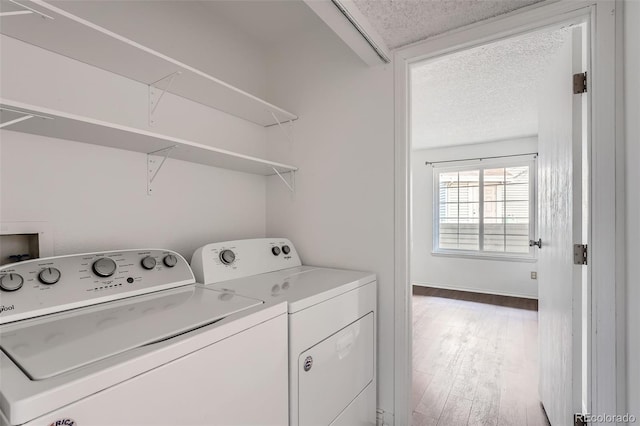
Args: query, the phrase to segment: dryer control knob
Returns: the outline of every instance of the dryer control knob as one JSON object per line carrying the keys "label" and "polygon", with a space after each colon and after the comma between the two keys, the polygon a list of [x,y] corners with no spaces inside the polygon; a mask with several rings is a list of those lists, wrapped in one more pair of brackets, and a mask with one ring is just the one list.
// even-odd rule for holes
{"label": "dryer control knob", "polygon": [[142,267],[147,270],[151,270],[155,268],[156,264],[156,259],[151,256],[147,256],[142,259],[141,264]]}
{"label": "dryer control knob", "polygon": [[170,268],[175,267],[178,262],[178,260],[176,256],[171,254],[164,256],[163,262],[165,265],[166,266]]}
{"label": "dryer control knob", "polygon": [[288,255],[290,252],[291,251],[289,246],[287,245],[283,245],[282,248],[282,252],[286,255]]}
{"label": "dryer control knob", "polygon": [[44,284],[51,285],[55,284],[59,281],[61,277],[61,273],[58,269],[49,267],[51,268],[46,268],[41,271],[38,276],[40,282]]}
{"label": "dryer control knob", "polygon": [[221,252],[220,253],[219,257],[222,263],[226,265],[228,265],[232,264],[235,260],[235,254],[232,250],[226,249]]}
{"label": "dryer control knob", "polygon": [[117,267],[115,261],[109,258],[100,258],[94,262],[92,268],[95,274],[101,277],[109,277],[113,275],[116,271]]}
{"label": "dryer control knob", "polygon": [[271,252],[272,250],[273,255],[278,256],[281,252],[280,248],[276,246],[273,246]]}
{"label": "dryer control knob", "polygon": [[0,278],[0,288],[5,291],[14,291],[20,289],[22,286],[24,281],[21,275],[13,273],[10,273],[5,275]]}

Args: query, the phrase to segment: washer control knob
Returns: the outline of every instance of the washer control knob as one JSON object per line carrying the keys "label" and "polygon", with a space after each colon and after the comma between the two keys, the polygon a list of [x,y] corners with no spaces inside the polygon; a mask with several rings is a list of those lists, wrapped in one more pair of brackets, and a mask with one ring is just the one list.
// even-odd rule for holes
{"label": "washer control knob", "polygon": [[273,246],[271,252],[272,250],[273,255],[278,256],[281,252],[280,248],[276,246]]}
{"label": "washer control knob", "polygon": [[287,245],[283,245],[282,248],[282,252],[286,255],[288,255],[290,252],[291,251],[289,246]]}
{"label": "washer control knob", "polygon": [[156,264],[156,259],[151,256],[147,256],[142,259],[141,264],[142,267],[147,270],[151,270],[155,268]]}
{"label": "washer control knob", "polygon": [[61,276],[61,272],[55,268],[50,267],[44,269],[39,273],[38,277],[40,282],[47,285],[51,285],[55,284],[60,280]]}
{"label": "washer control knob", "polygon": [[221,252],[220,253],[219,257],[222,263],[226,265],[228,265],[232,264],[235,260],[235,254],[232,250],[226,249]]}
{"label": "washer control knob", "polygon": [[117,267],[115,261],[109,258],[100,258],[94,262],[92,268],[95,274],[101,277],[109,277],[113,275],[116,271]]}
{"label": "washer control knob", "polygon": [[22,287],[24,281],[21,275],[13,273],[10,273],[5,275],[0,278],[0,289],[7,291],[16,291]]}
{"label": "washer control knob", "polygon": [[176,256],[172,254],[169,254],[165,256],[163,260],[164,265],[170,268],[175,267],[178,262],[178,260]]}

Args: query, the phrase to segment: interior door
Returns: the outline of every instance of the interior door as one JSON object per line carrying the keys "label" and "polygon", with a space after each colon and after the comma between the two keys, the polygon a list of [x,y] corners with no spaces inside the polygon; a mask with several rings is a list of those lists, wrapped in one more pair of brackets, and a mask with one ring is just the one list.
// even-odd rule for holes
{"label": "interior door", "polygon": [[583,208],[582,204],[583,176],[582,158],[583,140],[582,127],[583,95],[573,93],[573,75],[583,71],[582,48],[582,28],[577,27],[568,30],[564,41],[542,79],[539,94],[538,226],[542,246],[539,250],[539,339],[540,371],[539,390],[541,400],[552,426],[574,425],[573,414],[581,411],[582,381],[582,338],[583,310],[582,306],[583,266],[574,264],[574,244],[583,244]]}

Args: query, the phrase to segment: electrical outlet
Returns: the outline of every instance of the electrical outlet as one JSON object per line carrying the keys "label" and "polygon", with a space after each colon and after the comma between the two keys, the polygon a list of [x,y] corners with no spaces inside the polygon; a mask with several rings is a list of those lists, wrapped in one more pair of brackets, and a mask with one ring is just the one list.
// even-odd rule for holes
{"label": "electrical outlet", "polygon": [[537,280],[537,272],[535,271],[531,271],[531,279],[533,280]]}

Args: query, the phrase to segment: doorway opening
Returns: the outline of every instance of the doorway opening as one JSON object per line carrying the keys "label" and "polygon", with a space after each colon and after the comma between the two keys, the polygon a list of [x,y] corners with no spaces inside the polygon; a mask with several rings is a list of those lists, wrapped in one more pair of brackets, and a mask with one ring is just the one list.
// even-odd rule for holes
{"label": "doorway opening", "polygon": [[469,424],[540,425],[573,423],[573,414],[589,412],[589,343],[590,294],[588,268],[574,265],[573,244],[588,244],[589,96],[573,90],[574,76],[586,72],[589,64],[588,24],[577,20],[415,62],[408,65],[411,192],[410,276],[413,311],[412,391],[411,400],[412,421],[415,426]]}

